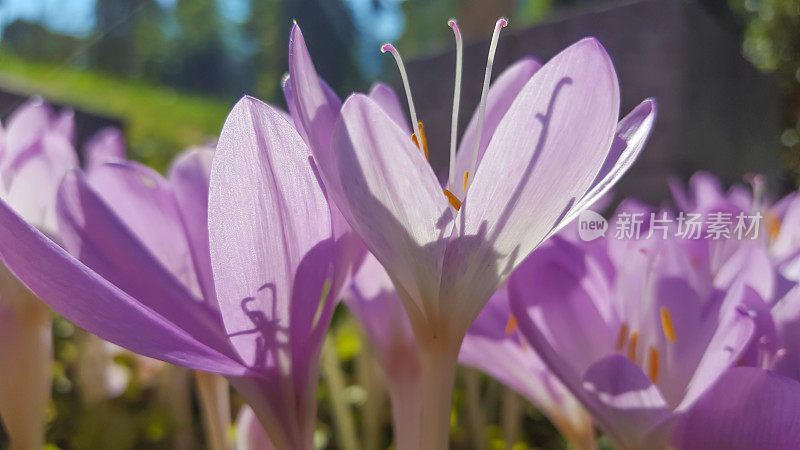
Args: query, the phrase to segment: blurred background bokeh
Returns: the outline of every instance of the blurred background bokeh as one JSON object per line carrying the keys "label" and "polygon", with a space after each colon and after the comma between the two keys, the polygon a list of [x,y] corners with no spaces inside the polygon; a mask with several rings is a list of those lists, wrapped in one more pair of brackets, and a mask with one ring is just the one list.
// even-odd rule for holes
{"label": "blurred background bokeh", "polygon": [[[519,42],[525,42],[526,30],[566,27],[570,17],[597,13],[636,2],[587,0],[0,0],[0,120],[32,94],[78,112],[78,144],[101,125],[114,124],[123,129],[130,156],[163,171],[173,156],[186,147],[214,141],[232,104],[245,93],[282,106],[280,79],[286,71],[288,34],[293,18],[301,25],[319,73],[342,95],[354,90],[366,91],[375,79],[397,83],[395,61],[378,51],[382,42],[395,42],[406,60],[436,61],[436,55],[452,49],[452,34],[445,21],[456,16],[468,43],[485,41],[497,16],[508,15]],[[82,332],[61,318],[54,325],[56,360],[48,437],[52,449],[204,448],[197,401],[188,372],[110,348],[95,352],[83,346]],[[753,120],[774,120],[762,129],[770,130],[760,151],[764,158],[780,162],[774,176],[784,189],[795,187],[800,173],[800,0],[699,0],[693,4],[731,44],[736,56],[764,74],[758,77],[775,97],[771,111],[748,111]],[[341,307],[334,319],[327,350],[320,388],[320,423],[315,441],[319,448],[340,448],[347,439],[331,411],[344,405],[354,417],[353,428],[363,448],[387,448],[392,432],[378,370],[356,321]],[[564,443],[544,417],[510,391],[475,371],[464,369],[457,382],[452,419],[454,448],[527,448],[530,442],[541,448],[563,448]],[[702,132],[705,125],[689,118],[679,128],[688,135]],[[734,90],[720,94],[735,99],[742,93]],[[440,81],[452,92],[450,75]],[[0,450],[8,444],[0,428]],[[687,172],[701,167],[681,167]],[[688,2],[674,0],[681,8]],[[235,398],[234,410],[242,403]],[[462,111],[462,122],[470,117]]]}

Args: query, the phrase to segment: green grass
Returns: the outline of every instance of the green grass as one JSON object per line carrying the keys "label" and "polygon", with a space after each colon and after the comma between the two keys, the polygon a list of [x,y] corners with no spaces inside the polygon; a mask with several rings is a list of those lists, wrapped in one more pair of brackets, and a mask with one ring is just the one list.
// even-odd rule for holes
{"label": "green grass", "polygon": [[173,156],[188,146],[202,144],[217,137],[232,103],[222,100],[183,93],[168,88],[130,81],[104,74],[74,68],[29,61],[0,48],[0,87],[17,92],[40,95],[48,101],[70,105],[89,112],[118,119],[123,122],[130,156],[163,171]]}

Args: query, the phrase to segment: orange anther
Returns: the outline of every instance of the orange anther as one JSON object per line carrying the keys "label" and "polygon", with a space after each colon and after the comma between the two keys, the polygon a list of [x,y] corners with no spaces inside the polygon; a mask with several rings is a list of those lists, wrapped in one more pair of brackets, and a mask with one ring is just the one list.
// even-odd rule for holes
{"label": "orange anther", "polygon": [[517,328],[518,324],[516,319],[514,315],[509,315],[508,321],[505,328],[505,333],[508,335],[512,334]]}
{"label": "orange anther", "polygon": [[630,335],[629,339],[628,350],[627,355],[630,360],[634,362],[636,361],[636,349],[639,335],[637,331],[633,331]]}
{"label": "orange anther", "polygon": [[426,160],[429,160],[429,154],[426,136],[424,129],[424,126],[422,121],[418,121],[418,123],[419,131],[422,143],[422,148],[424,151],[424,155],[425,153]]}
{"label": "orange anther", "polygon": [[628,327],[627,323],[623,323],[620,327],[618,334],[616,343],[615,347],[617,351],[621,351],[623,349],[628,333]]}
{"label": "orange anther", "polygon": [[444,193],[450,203],[457,211],[460,210],[462,203],[453,193],[446,189],[445,188]]}
{"label": "orange anther", "polygon": [[653,383],[656,383],[658,379],[659,362],[659,358],[657,349],[651,346],[649,350],[649,377]]}
{"label": "orange anther", "polygon": [[670,343],[674,343],[676,339],[676,334],[672,322],[671,317],[668,311],[665,307],[660,307],[660,313],[663,331],[666,338]]}

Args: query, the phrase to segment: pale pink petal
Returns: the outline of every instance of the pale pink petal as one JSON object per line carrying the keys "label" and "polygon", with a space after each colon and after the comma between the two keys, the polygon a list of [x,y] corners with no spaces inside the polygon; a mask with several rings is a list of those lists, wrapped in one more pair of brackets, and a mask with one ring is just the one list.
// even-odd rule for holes
{"label": "pale pink petal", "polygon": [[308,138],[308,142],[311,147],[319,147],[327,151],[330,145],[331,133],[341,105],[341,101],[325,83],[318,76],[305,43],[300,27],[295,23],[291,30],[289,46],[289,78],[285,87],[290,89],[287,98],[290,112],[296,121],[298,130],[304,130]]}
{"label": "pale pink petal", "polygon": [[644,101],[619,122],[617,126],[615,137],[608,155],[604,163],[587,193],[572,207],[566,217],[550,233],[551,237],[578,216],[584,209],[593,205],[607,193],[620,179],[634,163],[643,149],[653,127],[656,115],[656,105],[654,100],[650,99]]}
{"label": "pale pink petal", "polygon": [[409,126],[409,122],[406,116],[406,111],[400,101],[393,89],[384,83],[376,82],[372,86],[368,94],[369,97],[383,109],[386,114],[390,117],[405,131],[410,135],[412,132]]}
{"label": "pale pink petal", "polygon": [[407,297],[416,302],[419,309],[427,308],[421,303],[437,298],[444,243],[452,224],[453,213],[433,171],[420,150],[416,148],[407,134],[374,102],[364,95],[355,94],[346,101],[342,109],[342,117],[335,126],[330,158],[316,154],[321,174],[329,194],[353,229],[363,239],[364,243],[384,266],[401,291],[401,297]]}
{"label": "pale pink petal", "polygon": [[464,313],[457,320],[469,324],[497,287],[524,258],[540,244],[591,186],[609,151],[617,122],[619,95],[616,73],[606,52],[596,40],[587,38],[562,51],[535,73],[522,90],[497,128],[462,206],[445,257],[441,299],[445,304],[440,308]]}
{"label": "pale pink petal", "polygon": [[[510,66],[501,73],[492,84],[487,95],[485,116],[482,130],[477,162],[479,165],[497,127],[523,88],[541,66],[539,62],[533,58],[528,57],[521,59]],[[472,162],[475,143],[477,138],[478,110],[475,110],[458,146],[453,177],[455,181],[455,186],[450,186],[450,190],[460,198],[464,199],[464,173],[469,170]]]}
{"label": "pale pink petal", "polygon": [[167,180],[157,172],[144,165],[130,161],[118,160],[97,165],[88,171],[87,179],[92,188],[158,260],[198,298],[202,297],[181,215],[172,188]]}
{"label": "pale pink petal", "polygon": [[169,172],[169,180],[172,187],[185,231],[191,257],[202,297],[212,307],[217,308],[216,296],[210,260],[210,253],[208,233],[208,203],[210,171],[214,152],[212,148],[198,147],[187,151],[178,156],[172,165]]}
{"label": "pale pink petal", "polygon": [[313,323],[326,281],[334,279],[332,231],[330,211],[313,166],[308,148],[291,124],[269,106],[246,96],[235,105],[223,128],[212,166],[209,205],[209,231],[212,265],[219,304],[229,336],[244,362],[260,370],[281,372],[289,357],[306,358],[312,356],[302,350],[319,344],[318,329],[326,329],[332,301],[326,302],[316,330]]}

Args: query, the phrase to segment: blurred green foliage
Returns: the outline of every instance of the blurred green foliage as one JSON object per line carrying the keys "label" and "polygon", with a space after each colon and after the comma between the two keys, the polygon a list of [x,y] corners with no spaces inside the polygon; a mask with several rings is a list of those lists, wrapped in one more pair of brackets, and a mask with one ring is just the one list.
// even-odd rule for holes
{"label": "blurred green foliage", "polygon": [[160,170],[164,169],[175,154],[187,146],[199,144],[215,139],[232,104],[226,101],[182,93],[164,86],[155,86],[142,82],[123,81],[116,77],[105,74],[26,60],[0,47],[0,84],[18,92],[34,92],[52,101],[71,105],[90,112],[122,120],[127,141],[133,158],[140,160]]}
{"label": "blurred green foliage", "polygon": [[783,102],[781,143],[783,147],[783,154],[786,167],[792,172],[800,184],[800,0],[730,0],[731,7],[747,22],[743,45],[744,54],[760,69],[773,74],[783,93]]}

